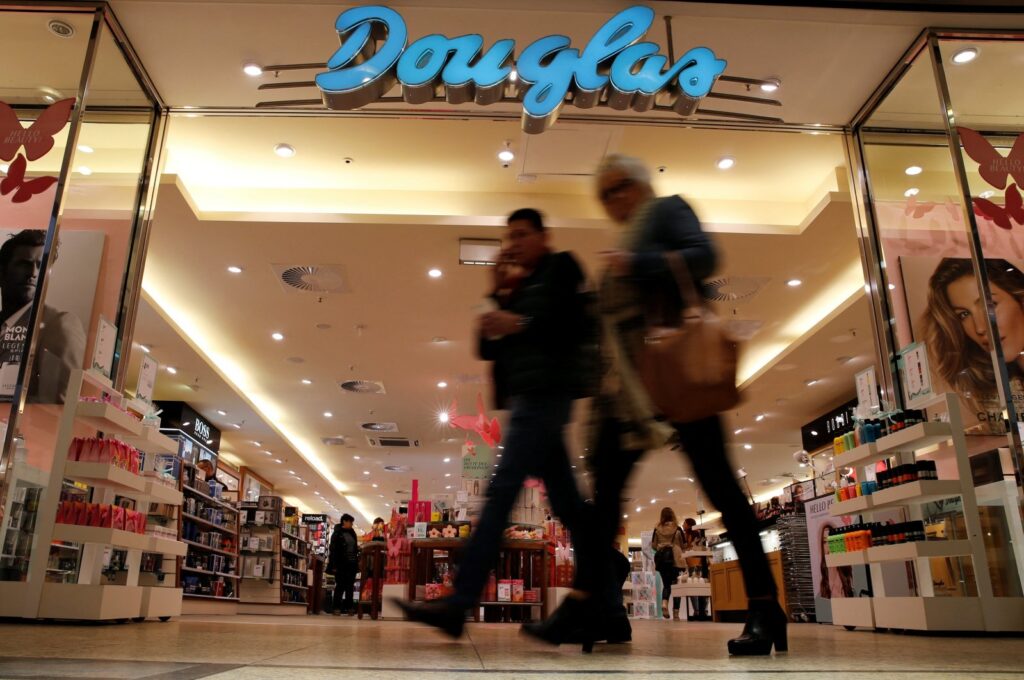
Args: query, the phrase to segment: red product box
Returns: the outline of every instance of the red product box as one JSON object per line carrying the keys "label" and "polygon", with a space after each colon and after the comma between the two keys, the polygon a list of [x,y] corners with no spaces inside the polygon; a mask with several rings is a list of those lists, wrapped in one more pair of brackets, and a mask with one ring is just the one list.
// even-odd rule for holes
{"label": "red product box", "polygon": [[111,506],[111,528],[122,530],[127,529],[126,522],[126,509],[118,506]]}
{"label": "red product box", "polygon": [[521,579],[513,579],[511,586],[511,601],[515,603],[522,603],[524,600],[524,581]]}
{"label": "red product box", "polygon": [[87,504],[86,519],[85,525],[99,528],[101,519],[101,505],[94,503]]}
{"label": "red product box", "polygon": [[130,451],[130,471],[134,474],[138,475],[141,471],[140,452],[136,449],[132,448]]}
{"label": "red product box", "polygon": [[76,516],[74,506],[74,502],[69,500],[65,500],[60,502],[58,509],[56,520],[57,523],[66,524],[73,524]]}
{"label": "red product box", "polygon": [[99,526],[105,528],[112,528],[112,522],[113,506],[107,505],[101,505],[99,508]]}
{"label": "red product box", "polygon": [[80,454],[82,441],[80,438],[76,438],[71,441],[69,446],[68,453],[68,460],[73,461],[78,461]]}

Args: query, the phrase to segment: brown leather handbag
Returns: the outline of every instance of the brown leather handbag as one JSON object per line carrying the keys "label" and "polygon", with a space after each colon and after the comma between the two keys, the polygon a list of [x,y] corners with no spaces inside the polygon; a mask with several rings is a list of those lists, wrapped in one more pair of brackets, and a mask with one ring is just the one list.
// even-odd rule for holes
{"label": "brown leather handbag", "polygon": [[739,344],[722,322],[701,300],[682,256],[676,252],[665,255],[680,291],[683,307],[677,327],[650,326],[646,329],[644,341],[637,363],[638,373],[654,407],[672,422],[689,422],[699,420],[732,409],[740,400],[736,379]]}

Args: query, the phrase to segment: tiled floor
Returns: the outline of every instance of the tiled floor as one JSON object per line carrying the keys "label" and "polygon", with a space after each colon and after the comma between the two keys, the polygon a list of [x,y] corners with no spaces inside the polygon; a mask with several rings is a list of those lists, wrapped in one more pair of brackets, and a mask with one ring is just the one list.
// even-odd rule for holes
{"label": "tiled floor", "polygon": [[844,680],[878,680],[891,677],[912,680],[951,679],[1024,678],[1024,638],[944,637],[850,632],[823,625],[805,624],[790,626],[790,653],[768,658],[729,658],[724,642],[739,631],[739,625],[647,621],[635,622],[633,644],[598,647],[592,655],[583,656],[578,648],[551,648],[521,637],[515,625],[472,624],[463,640],[453,642],[415,624],[328,617],[188,617],[170,622],[115,625],[0,624],[0,678],[193,680],[335,679],[406,680],[452,676],[465,680],[531,677],[584,679],[618,675],[645,678],[707,677],[716,680],[754,676],[760,679],[840,677]]}

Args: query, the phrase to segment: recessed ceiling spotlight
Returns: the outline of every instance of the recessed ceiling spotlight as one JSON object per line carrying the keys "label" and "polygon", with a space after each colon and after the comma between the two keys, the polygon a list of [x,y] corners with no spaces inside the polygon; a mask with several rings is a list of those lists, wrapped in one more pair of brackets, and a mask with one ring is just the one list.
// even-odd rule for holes
{"label": "recessed ceiling spotlight", "polygon": [[990,190],[986,190],[988,191],[980,192],[979,197],[984,199],[988,199],[995,195],[995,192]]}
{"label": "recessed ceiling spotlight", "polygon": [[93,170],[87,166],[80,166],[76,169],[78,173],[84,176],[89,176],[93,174]]}
{"label": "recessed ceiling spotlight", "polygon": [[263,70],[261,66],[253,62],[249,62],[243,65],[243,72],[247,75],[251,77],[255,77],[259,76],[263,74]]}
{"label": "recessed ceiling spotlight", "polygon": [[310,385],[312,384],[312,380],[308,379],[302,379],[301,382],[304,385]]}
{"label": "recessed ceiling spotlight", "polygon": [[285,336],[282,333],[278,332],[274,332],[271,336],[273,340],[278,341],[283,341]]}
{"label": "recessed ceiling spotlight", "polygon": [[168,366],[164,368],[167,372],[173,375],[178,373],[176,372],[178,372],[176,368],[172,366]]}
{"label": "recessed ceiling spotlight", "polygon": [[241,424],[237,423],[232,423],[230,426],[234,429],[239,430],[242,428]]}
{"label": "recessed ceiling spotlight", "polygon": [[908,198],[913,197],[919,194],[919,188],[915,187],[911,187],[904,192],[904,196]]}
{"label": "recessed ceiling spotlight", "polygon": [[372,488],[378,488],[379,486],[377,483],[373,483],[372,486]]}
{"label": "recessed ceiling spotlight", "polygon": [[76,147],[78,151],[83,153],[90,154],[94,152],[94,148],[90,146],[84,144],[80,144]]}
{"label": "recessed ceiling spotlight", "polygon": [[432,343],[439,344],[447,343],[449,338],[442,336],[434,336],[431,340]]}
{"label": "recessed ceiling spotlight", "polygon": [[758,414],[755,418],[755,422],[760,422],[764,420],[766,416],[762,413],[763,414]]}
{"label": "recessed ceiling spotlight", "polygon": [[308,482],[303,481],[303,483],[302,481],[303,486],[307,486],[309,485]]}
{"label": "recessed ceiling spotlight", "polygon": [[260,448],[262,447],[262,442],[254,440],[253,442],[252,440],[252,444],[257,447]]}
{"label": "recessed ceiling spotlight", "polygon": [[290,158],[296,155],[296,150],[290,144],[280,143],[274,146],[274,151],[277,156],[284,158]]}
{"label": "recessed ceiling spotlight", "polygon": [[149,354],[151,352],[151,348],[148,346],[144,344],[140,344],[139,347],[142,352],[145,353]]}
{"label": "recessed ceiling spotlight", "polygon": [[909,176],[915,176],[921,174],[924,170],[919,166],[913,165],[905,168],[905,174]]}
{"label": "recessed ceiling spotlight", "polygon": [[445,488],[447,490],[451,490],[452,486],[450,485],[446,485]]}
{"label": "recessed ceiling spotlight", "polygon": [[445,457],[443,460],[444,463],[449,463],[451,460],[451,458],[449,457]]}
{"label": "recessed ceiling spotlight", "polygon": [[509,81],[515,83],[518,79],[518,73],[517,71],[514,67],[510,72],[508,78]]}
{"label": "recessed ceiling spotlight", "polygon": [[752,450],[753,446],[750,444],[744,444],[743,446],[745,450]]}
{"label": "recessed ceiling spotlight", "polygon": [[812,436],[818,436],[818,432],[815,430],[811,430],[810,432]]}
{"label": "recessed ceiling spotlight", "polygon": [[777,91],[781,86],[781,80],[776,78],[768,79],[760,85],[760,89],[764,92],[769,93]]}
{"label": "recessed ceiling spotlight", "polygon": [[370,471],[366,470],[364,470],[363,473],[363,475],[370,475]]}
{"label": "recessed ceiling spotlight", "polygon": [[322,494],[318,491],[315,491],[315,495],[319,496]]}
{"label": "recessed ceiling spotlight", "polygon": [[952,57],[953,63],[960,65],[968,63],[974,60],[979,55],[979,49],[972,47],[968,47],[955,52]]}
{"label": "recessed ceiling spotlight", "polygon": [[239,274],[243,272],[243,268],[233,265],[226,268],[229,273],[235,274]]}
{"label": "recessed ceiling spotlight", "polygon": [[264,453],[268,456],[272,456],[274,455],[271,451],[267,450],[265,450]]}
{"label": "recessed ceiling spotlight", "polygon": [[641,513],[643,508],[639,506],[638,506],[635,508],[635,512],[639,513],[640,511]]}
{"label": "recessed ceiling spotlight", "polygon": [[222,410],[217,410],[218,415],[222,416],[226,416],[227,414],[227,412]]}
{"label": "recessed ceiling spotlight", "polygon": [[44,94],[42,97],[43,101],[47,103],[48,104],[52,104],[56,102],[57,101],[55,96],[50,94]]}
{"label": "recessed ceiling spotlight", "polygon": [[809,379],[805,381],[805,385],[809,387],[817,384],[820,381],[817,379]]}
{"label": "recessed ceiling spotlight", "polygon": [[280,464],[281,464],[284,462],[280,459],[275,459],[275,463]]}
{"label": "recessed ceiling spotlight", "polygon": [[497,155],[499,160],[504,163],[509,163],[515,159],[515,155],[511,149],[509,142],[505,142],[505,146]]}
{"label": "recessed ceiling spotlight", "polygon": [[361,460],[361,457],[358,455],[354,455],[353,458],[355,460]]}
{"label": "recessed ceiling spotlight", "polygon": [[443,381],[441,381],[437,383],[437,387],[441,389],[443,389],[447,387],[448,386],[447,382]]}
{"label": "recessed ceiling spotlight", "polygon": [[451,473],[445,473],[444,477],[449,478],[451,477]]}
{"label": "recessed ceiling spotlight", "polygon": [[325,411],[322,415],[326,418],[331,418],[333,417],[333,413],[329,411]]}
{"label": "recessed ceiling spotlight", "polygon": [[628,519],[629,515],[627,514],[623,514],[623,519]]}
{"label": "recessed ceiling spotlight", "polygon": [[428,271],[428,277],[436,279],[442,277],[443,273],[440,269],[433,268]]}
{"label": "recessed ceiling spotlight", "polygon": [[438,421],[442,424],[447,424],[449,421],[449,415],[447,411],[443,411],[438,414]]}
{"label": "recessed ceiling spotlight", "polygon": [[794,278],[787,281],[787,286],[792,287],[798,287],[802,285],[802,280]]}
{"label": "recessed ceiling spotlight", "polygon": [[721,170],[727,170],[732,168],[735,164],[735,159],[731,157],[727,156],[719,159],[716,163],[716,167]]}
{"label": "recessed ceiling spotlight", "polygon": [[292,470],[290,470],[289,469],[288,474],[293,475],[296,473]]}
{"label": "recessed ceiling spotlight", "polygon": [[675,493],[675,489],[669,489],[668,492],[669,494],[673,494]]}
{"label": "recessed ceiling spotlight", "polygon": [[655,504],[657,501],[657,499],[653,498],[651,499],[650,500],[650,504]]}

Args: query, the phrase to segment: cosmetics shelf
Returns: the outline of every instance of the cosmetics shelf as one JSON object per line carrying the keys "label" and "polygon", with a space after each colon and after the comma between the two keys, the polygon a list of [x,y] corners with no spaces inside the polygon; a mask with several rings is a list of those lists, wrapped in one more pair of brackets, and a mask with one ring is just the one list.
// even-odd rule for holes
{"label": "cosmetics shelf", "polygon": [[874,597],[873,601],[875,625],[880,628],[907,630],[948,631],[981,631],[986,630],[984,615],[980,598],[974,597]]}
{"label": "cosmetics shelf", "polygon": [[872,496],[861,496],[843,501],[835,502],[829,509],[830,514],[835,517],[862,513],[868,511],[872,506]]}
{"label": "cosmetics shelf", "polygon": [[142,427],[141,422],[123,411],[108,403],[96,402],[79,402],[75,411],[75,420],[92,428],[105,433],[114,433],[122,436],[137,437],[141,434]]}
{"label": "cosmetics shelf", "polygon": [[56,523],[53,529],[52,540],[83,544],[108,545],[116,548],[133,550],[147,550],[153,537],[117,529]]}
{"label": "cosmetics shelf", "polygon": [[144,589],[140,586],[83,584],[71,583],[43,583],[38,614],[39,618],[74,620],[113,620],[137,618],[140,614]]}
{"label": "cosmetics shelf", "polygon": [[161,433],[156,429],[152,427],[142,427],[139,435],[130,435],[121,437],[121,441],[132,446],[141,451],[152,454],[159,453],[178,453],[178,444],[172,439]]}
{"label": "cosmetics shelf", "polygon": [[826,555],[826,564],[830,567],[841,567],[862,565],[866,565],[868,562],[866,549],[857,551],[840,553],[832,553]]}
{"label": "cosmetics shelf", "polygon": [[145,552],[182,557],[186,555],[189,547],[182,541],[168,539],[155,536],[148,536],[149,543]]}
{"label": "cosmetics shelf", "polygon": [[928,540],[926,541],[916,541],[892,545],[872,547],[867,550],[867,561],[873,563],[895,561],[907,561],[922,558],[968,556],[972,554],[972,547],[970,541],[964,540]]}
{"label": "cosmetics shelf", "polygon": [[927,503],[961,495],[962,491],[962,486],[959,480],[920,480],[877,491],[870,495],[870,511],[879,510],[906,505]]}
{"label": "cosmetics shelf", "polygon": [[875,442],[865,444],[835,456],[834,460],[835,468],[868,465],[893,456],[902,451],[916,451],[948,440],[953,436],[949,423],[939,422],[923,422],[879,439]]}
{"label": "cosmetics shelf", "polygon": [[126,492],[133,496],[145,491],[146,481],[143,477],[108,463],[94,463],[74,461],[67,461],[64,469],[65,477],[86,483],[93,486],[100,485],[111,487],[118,491]]}
{"label": "cosmetics shelf", "polygon": [[183,501],[183,496],[182,492],[172,486],[169,486],[155,479],[146,479],[146,484],[144,492],[148,498],[150,502],[178,506],[182,505]]}

